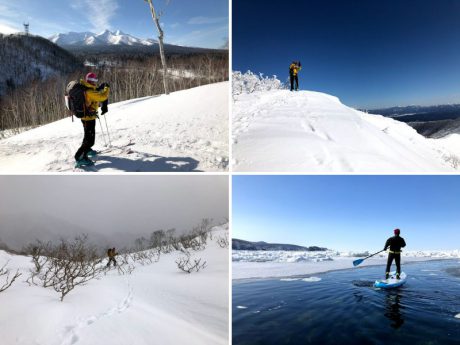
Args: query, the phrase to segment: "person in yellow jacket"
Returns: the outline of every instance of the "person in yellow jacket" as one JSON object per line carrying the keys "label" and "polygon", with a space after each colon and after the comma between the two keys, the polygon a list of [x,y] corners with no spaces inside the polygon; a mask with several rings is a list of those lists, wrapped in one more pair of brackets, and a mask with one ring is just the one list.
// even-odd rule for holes
{"label": "person in yellow jacket", "polygon": [[113,262],[113,265],[116,266],[117,266],[117,261],[115,260],[115,256],[118,255],[118,254],[115,249],[116,248],[109,248],[107,252],[107,254],[109,259],[107,265],[107,267],[110,267],[110,263]]}
{"label": "person in yellow jacket", "polygon": [[[99,104],[107,100],[110,90],[108,84],[101,85],[103,88],[97,88],[97,84],[98,80],[96,74],[90,72],[85,77],[85,79],[81,79],[79,83],[86,87],[85,96],[85,114],[81,119],[84,130],[84,136],[82,144],[75,154],[75,159],[77,163],[77,166],[87,165],[91,165],[95,163],[87,156],[93,156],[97,153],[92,148],[95,142],[95,130],[98,113]],[[102,113],[108,112],[106,104],[102,109]]]}
{"label": "person in yellow jacket", "polygon": [[300,61],[293,61],[290,66],[289,70],[290,78],[290,89],[292,92],[295,88],[295,91],[297,91],[299,87],[298,74],[301,69],[301,65]]}

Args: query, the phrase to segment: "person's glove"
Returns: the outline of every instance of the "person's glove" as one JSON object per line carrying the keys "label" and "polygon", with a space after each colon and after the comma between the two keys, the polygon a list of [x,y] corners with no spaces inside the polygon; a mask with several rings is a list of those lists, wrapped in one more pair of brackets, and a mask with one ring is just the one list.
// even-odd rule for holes
{"label": "person's glove", "polygon": [[99,85],[96,89],[97,91],[101,91],[102,90],[106,87],[110,87],[108,83],[103,83]]}
{"label": "person's glove", "polygon": [[104,101],[102,104],[101,109],[102,113],[101,113],[102,115],[108,112],[108,105],[107,103],[109,102]]}

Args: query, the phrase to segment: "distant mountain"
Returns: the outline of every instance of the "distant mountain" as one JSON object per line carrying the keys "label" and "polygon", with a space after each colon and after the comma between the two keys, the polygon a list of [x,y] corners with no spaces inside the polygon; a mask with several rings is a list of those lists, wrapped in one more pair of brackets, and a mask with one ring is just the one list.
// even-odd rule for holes
{"label": "distant mountain", "polygon": [[75,56],[57,45],[44,38],[37,36],[20,34],[4,35],[0,34],[0,95],[9,89],[14,89],[24,84],[33,80],[45,80],[50,77],[57,75],[66,75],[75,71],[83,67],[82,62],[78,60]]}
{"label": "distant mountain", "polygon": [[[141,39],[125,33],[119,30],[113,31],[106,30],[98,34],[90,32],[74,32],[55,34],[48,39],[78,56],[90,54],[109,54],[113,53],[117,54],[124,53],[143,53],[154,54],[159,52],[159,46],[158,41],[151,39]],[[166,54],[183,54],[209,52],[217,50],[166,44],[164,46]]]}
{"label": "distant mountain", "polygon": [[430,138],[441,138],[454,133],[460,134],[460,104],[449,104],[445,105],[423,106],[417,106],[395,107],[369,110],[368,112],[372,114],[377,114],[392,118],[399,121],[404,122],[416,129],[418,133]]}
{"label": "distant mountain", "polygon": [[296,245],[286,244],[279,244],[267,243],[262,241],[258,242],[254,242],[246,241],[238,239],[232,239],[232,250],[246,250],[279,251],[324,251],[328,248],[324,248],[315,246],[305,247]]}
{"label": "distant mountain", "polygon": [[90,32],[83,32],[79,33],[75,32],[63,33],[56,34],[50,37],[49,40],[61,46],[109,46],[113,45],[118,46],[122,45],[131,46],[150,46],[158,44],[157,40],[149,39],[140,39],[119,30],[113,32],[106,30],[101,33],[97,34]]}
{"label": "distant mountain", "polygon": [[413,105],[411,106],[402,106],[368,110],[368,113],[382,115],[387,117],[391,117],[399,121],[405,122],[422,121],[434,121],[450,119],[455,119],[460,117],[460,104],[448,104],[444,105],[422,106]]}

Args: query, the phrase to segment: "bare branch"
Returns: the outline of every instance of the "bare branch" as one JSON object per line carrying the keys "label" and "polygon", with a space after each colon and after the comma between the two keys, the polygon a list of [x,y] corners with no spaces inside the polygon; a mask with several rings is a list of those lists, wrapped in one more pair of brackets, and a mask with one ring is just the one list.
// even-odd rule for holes
{"label": "bare branch", "polygon": [[191,260],[190,254],[185,256],[176,260],[177,267],[181,270],[187,273],[197,272],[201,270],[202,269],[206,268],[207,264],[206,260],[202,262],[201,258],[197,259],[193,259],[193,263]]}
{"label": "bare branch", "polygon": [[0,293],[4,291],[9,288],[18,277],[22,275],[22,274],[21,272],[20,274],[18,269],[15,274],[11,277],[10,276],[10,270],[6,268],[8,263],[8,260],[0,269],[0,278],[3,282],[2,284],[0,281]]}

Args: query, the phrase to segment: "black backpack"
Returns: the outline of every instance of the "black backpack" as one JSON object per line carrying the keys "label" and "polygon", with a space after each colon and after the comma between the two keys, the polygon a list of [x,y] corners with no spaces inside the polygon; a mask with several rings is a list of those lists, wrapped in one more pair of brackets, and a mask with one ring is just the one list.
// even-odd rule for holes
{"label": "black backpack", "polygon": [[78,118],[82,118],[86,114],[85,95],[86,87],[77,81],[72,81],[67,85],[65,94],[66,104],[67,108],[71,111],[72,115],[74,115]]}

